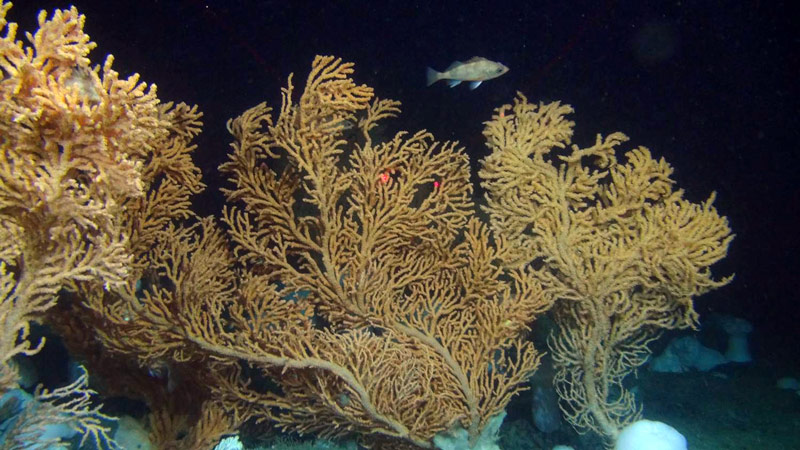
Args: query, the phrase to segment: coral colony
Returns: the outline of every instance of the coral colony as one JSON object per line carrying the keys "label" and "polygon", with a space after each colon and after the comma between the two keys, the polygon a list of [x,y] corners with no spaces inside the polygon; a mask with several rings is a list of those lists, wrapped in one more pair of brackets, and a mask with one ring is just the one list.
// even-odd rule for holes
{"label": "coral colony", "polygon": [[[136,75],[123,79],[113,69],[111,55],[98,65],[87,57],[94,45],[83,31],[84,18],[73,8],[39,16],[38,28],[24,44],[6,18],[11,4],[2,3],[0,142],[0,390],[10,392],[21,377],[14,356],[36,354],[47,342],[29,339],[32,321],[47,324],[102,387],[102,393],[141,400],[148,408],[142,431],[155,448],[209,449],[248,421],[324,437],[351,436],[375,448],[492,448],[509,402],[539,365],[541,354],[527,337],[535,318],[550,310],[557,322],[550,348],[556,365],[555,387],[563,414],[577,430],[599,433],[612,447],[625,427],[641,419],[641,409],[621,382],[649,356],[648,344],[660,330],[696,326],[693,298],[728,281],[713,279],[708,267],[725,256],[732,237],[727,221],[712,206],[714,195],[699,204],[687,201],[670,177],[673,168],[641,146],[618,155],[626,137],[620,133],[599,136],[587,148],[572,144],[571,107],[559,103],[535,104],[519,93],[512,104],[498,107],[483,131],[491,154],[482,161],[479,176],[487,192],[488,224],[477,218],[466,151],[454,142],[439,142],[429,132],[403,132],[379,140],[372,131],[380,123],[400,113],[399,102],[376,98],[372,88],[353,82],[354,65],[329,56],[317,56],[304,83],[290,75],[279,106],[259,104],[227,123],[233,141],[227,161],[219,168],[229,181],[223,190],[227,200],[218,217],[198,217],[191,209],[190,197],[206,188],[191,157],[202,114],[194,107],[164,102]],[[6,438],[57,442],[45,431],[68,418],[84,438],[114,446],[105,418],[92,403],[57,400],[92,397],[84,375],[62,392],[38,391]]]}

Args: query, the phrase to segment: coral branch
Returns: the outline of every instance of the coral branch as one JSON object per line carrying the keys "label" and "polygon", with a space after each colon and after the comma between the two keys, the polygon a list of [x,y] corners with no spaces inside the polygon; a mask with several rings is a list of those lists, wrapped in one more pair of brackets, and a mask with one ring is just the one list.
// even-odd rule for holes
{"label": "coral branch", "polygon": [[533,105],[520,93],[513,104],[498,108],[483,132],[492,153],[484,160],[480,174],[487,192],[487,209],[495,232],[525,251],[515,262],[534,266],[537,279],[561,299],[554,310],[560,332],[549,341],[557,368],[556,385],[566,417],[579,431],[593,430],[613,439],[622,427],[639,417],[640,411],[632,394],[624,389],[623,379],[644,362],[649,354],[647,346],[662,330],[695,326],[697,318],[691,299],[730,281],[731,277],[715,281],[708,267],[725,256],[732,237],[726,218],[719,215],[712,205],[714,195],[699,205],[685,200],[681,191],[673,189],[672,169],[663,159],[655,160],[644,146],[625,153],[625,162],[617,161],[616,150],[628,138],[620,133],[597,137],[593,146],[583,148],[571,144],[573,123],[564,117],[573,109],[558,103]]}

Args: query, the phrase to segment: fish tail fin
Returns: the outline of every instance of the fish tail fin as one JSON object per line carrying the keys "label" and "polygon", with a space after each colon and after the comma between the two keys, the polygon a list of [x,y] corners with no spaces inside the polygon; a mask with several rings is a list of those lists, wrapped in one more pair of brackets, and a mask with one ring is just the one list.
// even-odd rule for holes
{"label": "fish tail fin", "polygon": [[440,80],[441,73],[435,70],[430,67],[427,67],[426,75],[427,81],[427,86],[430,86],[437,81]]}

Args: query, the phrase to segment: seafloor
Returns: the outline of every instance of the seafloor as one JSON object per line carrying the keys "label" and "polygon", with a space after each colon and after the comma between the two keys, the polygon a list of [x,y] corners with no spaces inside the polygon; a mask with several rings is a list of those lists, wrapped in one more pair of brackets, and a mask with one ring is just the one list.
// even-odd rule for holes
{"label": "seafloor", "polygon": [[665,421],[682,432],[688,438],[690,450],[800,450],[800,395],[793,391],[777,389],[776,383],[779,378],[792,374],[782,373],[780,369],[763,363],[750,366],[726,367],[707,373],[694,372],[679,374],[646,373],[641,378],[641,394],[646,406],[645,414],[648,418]]}
{"label": "seafloor", "polygon": [[[644,414],[647,419],[663,421],[680,431],[687,438],[689,450],[800,450],[800,395],[794,391],[777,389],[776,382],[780,377],[799,375],[785,372],[784,368],[766,363],[755,363],[750,365],[725,365],[710,372],[656,373],[641,369],[634,384],[639,397],[644,403]],[[602,446],[589,435],[578,436],[564,423],[557,432],[544,435],[533,429],[530,418],[519,414],[515,420],[505,424],[501,434],[501,449],[506,450],[549,450],[556,444],[570,445],[576,450],[596,450]]]}
{"label": "seafloor", "polygon": [[[784,368],[766,363],[755,363],[748,365],[726,365],[709,372],[657,373],[641,369],[633,385],[645,406],[644,414],[647,419],[663,421],[678,429],[687,438],[689,450],[800,450],[800,395],[793,391],[777,389],[776,383],[779,378],[789,375]],[[569,445],[575,450],[598,450],[604,448],[602,442],[591,434],[578,435],[564,422],[556,432],[545,434],[535,429],[531,421],[530,391],[515,399],[509,407],[510,413],[501,430],[500,446],[501,450],[550,450],[557,445]],[[336,444],[323,441],[296,442],[283,436],[277,437],[252,448],[278,450],[317,450],[321,449],[350,450],[358,447],[352,442]]]}

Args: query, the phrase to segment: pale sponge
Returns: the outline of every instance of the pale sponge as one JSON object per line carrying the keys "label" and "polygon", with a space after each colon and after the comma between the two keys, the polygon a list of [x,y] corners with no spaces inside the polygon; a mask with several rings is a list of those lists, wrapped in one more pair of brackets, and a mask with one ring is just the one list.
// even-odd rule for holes
{"label": "pale sponge", "polygon": [[667,424],[658,421],[640,420],[629,425],[622,430],[617,439],[614,450],[687,450],[687,442],[684,436]]}

